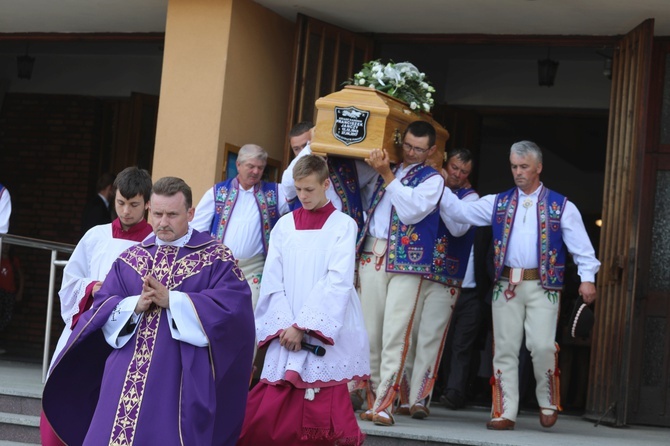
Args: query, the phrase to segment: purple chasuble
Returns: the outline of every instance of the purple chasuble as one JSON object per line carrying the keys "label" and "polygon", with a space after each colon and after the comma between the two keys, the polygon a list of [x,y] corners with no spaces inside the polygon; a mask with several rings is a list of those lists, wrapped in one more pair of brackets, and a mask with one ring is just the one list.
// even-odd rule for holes
{"label": "purple chasuble", "polygon": [[[153,237],[127,250],[116,260],[95,299],[93,307],[82,315],[45,386],[43,397],[43,406],[46,417],[56,433],[68,444],[162,445],[235,445],[243,420],[251,370],[255,332],[250,290],[230,251],[206,234],[195,231],[185,247],[158,246]],[[126,297],[141,294],[143,278],[151,274],[170,290],[187,293],[210,345],[202,348],[176,340],[171,335],[167,310],[154,306],[144,313],[131,339],[121,348],[113,349],[107,344],[101,329],[120,301]]]}

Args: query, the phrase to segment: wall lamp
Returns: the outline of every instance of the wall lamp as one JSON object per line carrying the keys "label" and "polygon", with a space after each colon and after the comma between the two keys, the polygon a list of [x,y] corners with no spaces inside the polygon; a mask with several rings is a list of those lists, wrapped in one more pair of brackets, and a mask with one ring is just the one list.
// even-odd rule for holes
{"label": "wall lamp", "polygon": [[550,59],[550,48],[548,48],[547,55],[547,59],[538,60],[538,76],[539,86],[545,86],[550,87],[554,85],[555,78],[557,73],[559,62]]}
{"label": "wall lamp", "polygon": [[19,79],[31,79],[35,58],[28,55],[28,50],[29,44],[26,47],[26,54],[17,56],[17,75]]}
{"label": "wall lamp", "polygon": [[612,56],[600,51],[596,51],[596,53],[604,59],[603,72],[603,76],[607,77],[610,81],[612,78],[612,74],[613,56]]}

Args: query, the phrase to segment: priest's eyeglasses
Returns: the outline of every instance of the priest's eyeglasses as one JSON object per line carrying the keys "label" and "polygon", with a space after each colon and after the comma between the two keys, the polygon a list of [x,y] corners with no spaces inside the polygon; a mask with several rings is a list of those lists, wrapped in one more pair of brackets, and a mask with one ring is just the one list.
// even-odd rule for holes
{"label": "priest's eyeglasses", "polygon": [[431,149],[429,148],[424,148],[413,146],[406,142],[405,143],[404,141],[402,146],[404,151],[409,152],[413,149],[415,153],[422,154],[427,152]]}

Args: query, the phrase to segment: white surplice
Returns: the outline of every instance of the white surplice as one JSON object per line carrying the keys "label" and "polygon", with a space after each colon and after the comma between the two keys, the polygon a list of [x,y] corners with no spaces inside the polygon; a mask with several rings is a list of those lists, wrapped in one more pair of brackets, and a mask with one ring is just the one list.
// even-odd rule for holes
{"label": "white surplice", "polygon": [[[348,381],[369,375],[369,346],[359,299],[354,287],[355,245],[357,226],[353,219],[338,211],[334,211],[320,230],[296,230],[293,212],[279,220],[272,232],[270,247],[265,266],[260,297],[255,313],[257,338],[260,346],[270,340],[261,378],[271,383],[284,380],[288,371],[297,372],[302,382],[293,384],[299,387],[322,387]],[[293,352],[281,347],[276,335],[291,325],[310,330],[304,337],[305,342],[321,346],[327,350],[325,356],[321,357],[304,350]]]}
{"label": "white surplice", "polygon": [[63,271],[62,285],[59,294],[61,306],[61,315],[65,326],[52,357],[52,365],[54,360],[65,345],[72,331],[71,327],[73,318],[79,311],[79,306],[86,293],[87,286],[94,281],[103,281],[110,269],[112,264],[122,252],[139,242],[136,241],[114,238],[112,231],[112,223],[95,226],[87,231],[77,245]]}

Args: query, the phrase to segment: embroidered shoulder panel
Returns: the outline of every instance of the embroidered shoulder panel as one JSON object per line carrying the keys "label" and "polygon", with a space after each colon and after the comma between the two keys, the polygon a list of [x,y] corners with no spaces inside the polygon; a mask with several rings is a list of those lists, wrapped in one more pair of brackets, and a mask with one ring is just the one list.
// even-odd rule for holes
{"label": "embroidered shoulder panel", "polygon": [[137,246],[133,249],[126,251],[119,257],[141,277],[151,274],[170,290],[176,289],[187,279],[202,272],[204,268],[208,267],[216,261],[233,262],[233,270],[237,278],[242,281],[244,277],[235,260],[230,249],[220,244],[212,244],[190,253],[180,258],[176,258],[180,249],[173,246],[159,246],[156,250],[155,257],[145,248]]}

